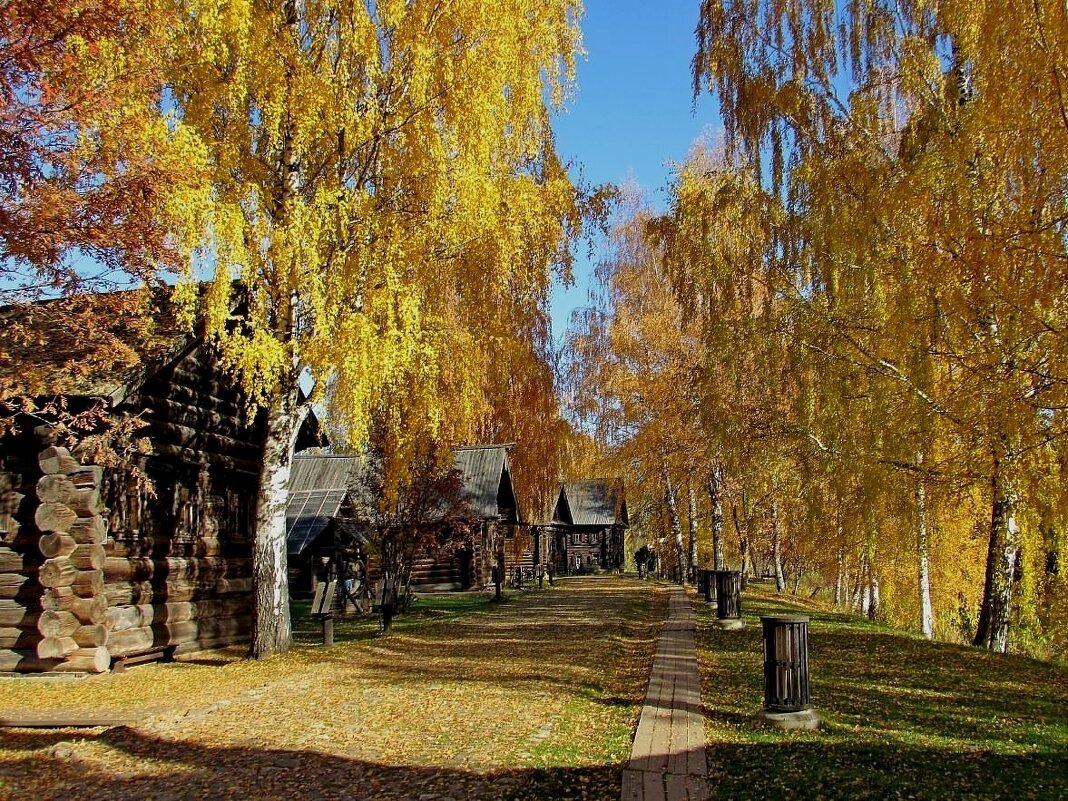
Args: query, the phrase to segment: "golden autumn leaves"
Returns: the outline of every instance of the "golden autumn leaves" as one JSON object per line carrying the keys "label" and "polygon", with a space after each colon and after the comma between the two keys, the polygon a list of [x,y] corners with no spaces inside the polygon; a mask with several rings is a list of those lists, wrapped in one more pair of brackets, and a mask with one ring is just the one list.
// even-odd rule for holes
{"label": "golden autumn leaves", "polygon": [[[552,270],[568,273],[570,241],[582,226],[579,195],[553,150],[548,111],[570,92],[579,45],[580,2],[401,2],[160,0],[133,4],[118,0],[85,0],[64,11],[27,3],[6,4],[2,18],[9,61],[3,79],[12,124],[37,125],[11,179],[26,190],[20,208],[31,211],[61,188],[80,203],[87,182],[106,190],[142,180],[144,191],[123,193],[105,224],[82,233],[74,214],[54,226],[68,233],[34,260],[11,249],[44,225],[31,216],[4,234],[7,251],[29,265],[17,278],[27,288],[39,278],[64,292],[96,287],[84,278],[95,265],[54,266],[110,235],[117,241],[87,254],[112,263],[111,286],[135,279],[178,286],[173,293],[187,323],[198,320],[252,404],[269,410],[262,488],[284,487],[285,452],[310,401],[326,405],[335,444],[360,446],[375,419],[389,428],[401,462],[429,437],[445,443],[471,439],[481,429],[505,436],[515,421],[486,424],[492,398],[510,392],[493,367],[506,361],[536,394],[553,395],[537,330],[543,330]],[[262,496],[260,530],[276,515],[280,499]],[[309,399],[297,390],[302,374],[315,379]],[[263,574],[281,575],[283,559]]]}
{"label": "golden autumn leaves", "polygon": [[[673,461],[675,474],[701,485],[719,464],[725,466],[733,535],[741,551],[754,533],[771,561],[792,560],[788,572],[836,600],[942,636],[1003,650],[1011,638],[1039,652],[1062,651],[1066,601],[1063,573],[1065,419],[1068,361],[1064,360],[1068,205],[1068,134],[1062,89],[1068,21],[1042,5],[941,2],[916,6],[752,3],[705,0],[698,32],[695,84],[718,93],[727,135],[723,153],[697,152],[677,171],[667,214],[658,219],[629,218],[630,231],[644,229],[645,251],[635,265],[632,248],[619,247],[606,277],[616,309],[603,330],[604,355],[627,379],[609,384],[605,409],[625,417],[626,445],[648,438],[655,446],[639,449],[646,461]],[[677,330],[697,337],[695,350],[662,334]],[[687,364],[683,391],[671,363]]]}

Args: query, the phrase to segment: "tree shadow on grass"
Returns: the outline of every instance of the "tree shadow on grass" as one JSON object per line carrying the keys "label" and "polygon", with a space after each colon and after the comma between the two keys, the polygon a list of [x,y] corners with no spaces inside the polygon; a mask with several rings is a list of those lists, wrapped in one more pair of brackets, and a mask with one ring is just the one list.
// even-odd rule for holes
{"label": "tree shadow on grass", "polygon": [[[1061,750],[1068,748],[1068,671],[1064,667],[1016,655],[997,654],[961,645],[931,642],[897,631],[831,613],[811,613],[809,643],[812,702],[835,726],[879,731],[890,734],[920,735],[974,743],[1021,745]],[[733,695],[759,709],[763,690],[761,633],[758,620],[741,632],[706,631],[701,641],[709,653],[712,672],[730,687]],[[758,600],[747,603],[746,614],[797,612],[796,608],[776,600]]]}
{"label": "tree shadow on grass", "polygon": [[1040,799],[1052,801],[1068,798],[1068,755],[1063,752],[1010,755],[979,751],[967,753],[891,745],[859,745],[831,744],[815,741],[796,741],[775,743],[715,745],[708,750],[713,797],[732,799],[878,799],[901,798],[955,801],[959,799]]}
{"label": "tree shadow on grass", "polygon": [[760,728],[756,719],[763,693],[761,633],[758,615],[800,611],[785,599],[746,596],[747,630],[723,633],[704,624],[699,638],[706,705],[723,742],[710,748],[709,759],[716,772],[715,788],[722,797],[831,798],[1068,798],[1068,673],[1064,667],[1016,655],[996,654],[960,645],[933,642],[840,614],[801,609],[811,615],[809,645],[812,702],[825,724],[818,734],[787,733]]}
{"label": "tree shadow on grass", "polygon": [[[461,769],[392,765],[311,750],[263,749],[250,746],[210,746],[186,740],[168,740],[150,736],[130,727],[116,727],[100,733],[67,734],[60,743],[60,733],[22,730],[3,737],[6,746],[10,735],[23,755],[0,763],[2,797],[63,801],[75,797],[169,801],[255,797],[261,801],[270,799],[400,801],[407,799],[496,799],[519,801],[550,798],[569,799],[619,799],[622,765],[612,765],[544,770],[503,770],[481,773]],[[99,760],[102,752],[116,752],[119,757],[131,757],[139,769],[107,770]]]}

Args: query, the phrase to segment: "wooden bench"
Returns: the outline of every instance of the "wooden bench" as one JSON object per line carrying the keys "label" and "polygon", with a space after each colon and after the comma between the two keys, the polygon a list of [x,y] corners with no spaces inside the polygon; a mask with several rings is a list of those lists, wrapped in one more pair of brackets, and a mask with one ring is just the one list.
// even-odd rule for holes
{"label": "wooden bench", "polygon": [[113,658],[111,670],[116,673],[124,673],[130,667],[151,662],[174,662],[175,645],[169,646],[160,646],[119,656]]}

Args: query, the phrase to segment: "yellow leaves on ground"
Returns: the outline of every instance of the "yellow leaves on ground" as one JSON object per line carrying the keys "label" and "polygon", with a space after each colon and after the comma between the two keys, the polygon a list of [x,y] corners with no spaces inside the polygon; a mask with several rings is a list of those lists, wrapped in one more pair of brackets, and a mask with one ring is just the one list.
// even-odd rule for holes
{"label": "yellow leaves on ground", "polygon": [[[259,663],[224,652],[194,655],[173,665],[147,665],[123,674],[60,682],[9,680],[0,683],[0,710],[80,709],[134,714],[138,719],[129,732],[64,732],[78,755],[82,786],[115,798],[135,798],[135,790],[182,781],[198,788],[242,780],[250,787],[264,764],[287,754],[297,754],[294,767],[332,760],[339,767],[408,771],[401,785],[375,798],[407,793],[423,770],[453,782],[486,774],[543,767],[559,769],[612,764],[622,759],[640,708],[664,604],[653,587],[631,580],[604,577],[561,581],[554,590],[528,593],[449,622],[415,627],[390,637],[327,649],[307,647]],[[0,746],[0,761],[12,789],[35,787],[46,795],[63,777],[62,763],[49,751],[57,740],[52,734],[19,732],[19,747]],[[326,776],[300,774],[306,791],[330,796]],[[473,792],[471,797],[497,798],[493,791]]]}

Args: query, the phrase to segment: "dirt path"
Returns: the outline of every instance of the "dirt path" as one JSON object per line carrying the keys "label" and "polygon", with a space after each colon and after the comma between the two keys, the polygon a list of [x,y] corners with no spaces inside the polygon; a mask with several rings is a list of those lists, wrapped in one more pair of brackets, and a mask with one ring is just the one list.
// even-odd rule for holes
{"label": "dirt path", "polygon": [[117,799],[245,797],[254,788],[258,798],[446,799],[485,798],[618,798],[620,769],[626,758],[665,604],[650,586],[626,579],[592,578],[566,580],[555,590],[523,596],[481,613],[384,639],[326,649],[298,649],[286,657],[259,664],[211,657],[173,665],[144,666],[123,676],[102,676],[63,686],[7,681],[0,683],[0,708],[68,708],[142,715],[134,726],[84,731],[36,731],[13,729],[0,733],[0,797],[69,798],[74,793]]}

